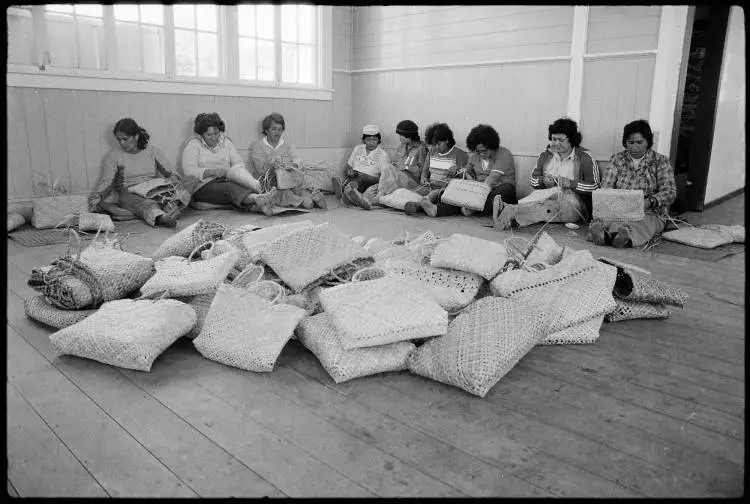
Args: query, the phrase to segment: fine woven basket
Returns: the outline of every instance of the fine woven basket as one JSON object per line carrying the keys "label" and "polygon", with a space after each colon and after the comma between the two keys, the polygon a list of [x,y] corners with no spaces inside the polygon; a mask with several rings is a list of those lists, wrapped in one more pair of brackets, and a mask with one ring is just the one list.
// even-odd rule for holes
{"label": "fine woven basket", "polygon": [[416,346],[410,342],[400,342],[365,348],[345,349],[341,343],[341,337],[325,312],[308,318],[301,321],[296,329],[297,339],[310,351],[316,356],[324,368],[336,383],[341,383],[356,378],[387,372],[401,371],[407,369],[407,359]]}
{"label": "fine woven basket", "polygon": [[496,276],[508,259],[508,254],[504,245],[495,242],[457,233],[455,233],[436,245],[430,257],[430,264],[433,266],[459,270],[477,274],[488,280]]}
{"label": "fine woven basket", "polygon": [[30,318],[47,325],[55,328],[60,329],[70,326],[79,322],[96,312],[96,310],[66,310],[55,307],[46,301],[43,296],[33,296],[24,300],[24,306],[25,314]]}
{"label": "fine woven basket", "polygon": [[176,300],[139,300],[123,299],[105,303],[99,310],[82,321],[54,333],[50,337],[51,346],[58,355],[75,355],[119,367],[144,371],[150,371],[154,360],[167,348],[179,338],[190,331],[196,322],[196,315],[193,309],[184,303]]}
{"label": "fine woven basket", "polygon": [[462,179],[451,179],[448,184],[441,197],[441,202],[460,207],[480,211],[484,209],[486,201],[491,189],[486,183],[472,180]]}
{"label": "fine woven basket", "polygon": [[332,322],[341,335],[343,347],[347,349],[367,347],[446,334],[449,314],[432,299],[423,284],[413,279],[386,277],[365,282],[353,282],[322,290],[319,295],[322,307],[330,316]]}
{"label": "fine woven basket", "polygon": [[465,307],[474,300],[484,280],[478,275],[455,270],[426,266],[421,266],[408,261],[391,260],[386,263],[386,271],[392,275],[399,275],[413,278],[422,282],[433,297],[447,312],[454,312]]}
{"label": "fine woven basket", "polygon": [[171,181],[160,177],[156,177],[145,181],[133,186],[128,187],[128,192],[132,193],[147,199],[150,199],[167,190],[171,190],[173,185]]}
{"label": "fine woven basket", "polygon": [[363,248],[374,255],[392,246],[390,243],[383,239],[378,237],[374,237],[367,241],[363,246]]}
{"label": "fine woven basket", "polygon": [[614,310],[606,315],[605,318],[608,322],[615,322],[636,319],[666,319],[670,317],[670,311],[665,305],[642,302],[624,300],[616,298],[616,306]]}
{"label": "fine woven basket", "polygon": [[549,333],[553,333],[605,314],[614,309],[615,303],[612,295],[617,273],[616,268],[595,260],[588,250],[577,250],[563,256],[559,263],[542,270],[512,270],[499,274],[490,284],[492,295],[515,299],[532,305],[550,317]]}
{"label": "fine woven basket", "polygon": [[295,169],[276,168],[274,172],[276,179],[276,187],[279,189],[290,189],[304,186],[305,176],[304,178],[304,173]]}
{"label": "fine woven basket", "polygon": [[305,316],[305,310],[286,304],[273,304],[254,294],[230,285],[221,284],[210,307],[199,336],[193,340],[194,347],[206,358],[229,366],[256,372],[271,372],[284,346],[291,337],[296,326]]}
{"label": "fine woven basket", "polygon": [[639,221],[645,219],[644,204],[644,195],[642,190],[614,189],[597,189],[592,192],[592,216],[603,221],[625,222],[634,221]]}
{"label": "fine woven basket", "polygon": [[732,237],[733,242],[745,243],[745,225],[733,225],[711,224],[707,224],[699,226],[700,228],[714,231],[722,233],[727,234]]}
{"label": "fine woven basket", "polygon": [[378,202],[381,205],[403,211],[406,204],[412,202],[418,203],[422,201],[422,196],[411,190],[403,188],[398,188],[389,194],[380,196]]}
{"label": "fine woven basket", "polygon": [[356,271],[352,277],[352,282],[374,280],[386,276],[387,273],[385,269],[378,267],[367,267]]}
{"label": "fine woven basket", "polygon": [[298,229],[276,239],[261,251],[261,259],[296,293],[340,266],[358,259],[372,259],[371,254],[355,243],[347,236],[330,223],[326,222],[320,225]]}
{"label": "fine woven basket", "polygon": [[[155,263],[156,272],[141,288],[141,296],[150,297],[166,293],[168,297],[179,297],[194,296],[214,292],[225,279],[234,266],[240,252],[233,248],[229,252],[204,260],[191,262],[189,258],[170,256]],[[193,250],[198,250],[200,246]]]}
{"label": "fine woven basket", "polygon": [[115,226],[110,216],[106,214],[86,212],[80,212],[78,219],[78,227],[79,231],[94,231],[115,232]]}
{"label": "fine woven basket", "polygon": [[84,195],[78,195],[62,194],[54,196],[32,198],[32,217],[31,222],[32,226],[38,229],[42,229],[53,228],[66,219],[72,214],[79,212],[86,212],[89,210],[88,201],[88,196]]}
{"label": "fine woven basket", "polygon": [[616,282],[613,289],[615,297],[626,300],[656,304],[662,304],[683,307],[687,300],[688,295],[684,292],[656,279],[652,275],[648,275],[632,270],[628,270],[618,267]]}
{"label": "fine woven basket", "polygon": [[548,335],[538,344],[543,345],[589,344],[593,344],[598,340],[600,333],[600,329],[606,315],[600,315],[557,332]]}
{"label": "fine woven basket", "polygon": [[304,163],[301,168],[304,175],[304,186],[310,189],[318,189],[325,192],[333,193],[332,177],[337,176],[338,173],[333,164],[325,161],[321,161],[313,163]]}
{"label": "fine woven basket", "polygon": [[446,335],[433,338],[412,352],[409,359],[409,372],[457,387],[477,396],[482,397],[536,345],[545,337],[544,315],[523,302],[490,296],[481,299],[471,304],[451,322]]}
{"label": "fine woven basket", "polygon": [[682,227],[682,228],[666,232],[661,235],[663,239],[694,247],[706,249],[712,249],[735,241],[730,233],[697,227],[687,226]]}
{"label": "fine woven basket", "polygon": [[225,225],[200,219],[197,222],[186,227],[182,230],[166,239],[154,253],[152,257],[155,261],[166,257],[173,256],[187,257],[193,251],[196,246],[210,241],[212,242],[221,239],[226,229]]}
{"label": "fine woven basket", "polygon": [[18,213],[12,212],[7,214],[7,231],[10,232],[19,227],[23,226],[26,222],[24,216]]}
{"label": "fine woven basket", "polygon": [[267,247],[269,243],[289,233],[303,228],[312,227],[313,223],[309,220],[306,220],[298,222],[279,224],[244,234],[241,239],[245,252],[236,266],[243,268],[252,262],[258,262],[261,258],[260,254],[263,249]]}
{"label": "fine woven basket", "polygon": [[196,323],[192,329],[185,336],[190,339],[196,338],[200,332],[209,309],[210,305],[214,298],[216,292],[210,292],[210,293],[198,295],[193,297],[179,298],[179,300],[187,303],[195,311],[197,318]]}

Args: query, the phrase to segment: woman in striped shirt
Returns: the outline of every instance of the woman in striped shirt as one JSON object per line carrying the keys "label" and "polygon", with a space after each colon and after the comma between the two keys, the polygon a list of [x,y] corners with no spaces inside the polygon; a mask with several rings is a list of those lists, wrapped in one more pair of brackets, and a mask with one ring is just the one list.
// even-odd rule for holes
{"label": "woman in striped shirt", "polygon": [[585,148],[581,147],[582,136],[575,121],[568,118],[560,118],[548,126],[548,139],[550,143],[539,156],[529,181],[530,185],[534,189],[530,195],[518,201],[517,205],[503,204],[508,202],[497,201],[493,207],[493,220],[497,228],[506,229],[514,225],[522,227],[538,222],[575,222],[581,219],[588,220],[591,212],[591,192],[599,187],[600,175],[597,163]]}

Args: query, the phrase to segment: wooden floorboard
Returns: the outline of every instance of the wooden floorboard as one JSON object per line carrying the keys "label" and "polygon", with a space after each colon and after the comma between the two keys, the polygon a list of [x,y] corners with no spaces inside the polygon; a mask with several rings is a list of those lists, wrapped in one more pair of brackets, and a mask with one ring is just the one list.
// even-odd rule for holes
{"label": "wooden floorboard", "polygon": [[[579,346],[535,348],[482,399],[407,372],[383,374],[336,385],[312,354],[295,341],[287,344],[272,373],[250,373],[206,360],[183,338],[156,360],[150,373],[126,370],[75,357],[54,357],[48,339],[53,330],[24,317],[23,299],[36,293],[25,284],[32,268],[48,264],[65,252],[66,244],[27,248],[7,240],[8,326],[7,424],[8,492],[10,496],[251,497],[401,496],[540,497],[735,497],[744,494],[745,322],[745,270],[735,261],[709,262],[638,251],[598,247],[583,240],[580,229],[576,236],[551,232],[558,243],[645,267],[657,278],[689,294],[685,309],[671,308],[671,319],[604,323],[597,344]],[[330,211],[271,218],[224,211],[186,214],[179,229],[204,217],[235,225],[252,222],[264,227],[278,221],[331,221],[346,233],[393,239],[404,229],[414,236],[428,228],[445,236],[455,231],[501,242],[511,235],[484,227],[478,218],[413,219],[397,212],[342,209],[333,204]],[[124,249],[150,255],[173,230],[157,229],[128,237]]]}

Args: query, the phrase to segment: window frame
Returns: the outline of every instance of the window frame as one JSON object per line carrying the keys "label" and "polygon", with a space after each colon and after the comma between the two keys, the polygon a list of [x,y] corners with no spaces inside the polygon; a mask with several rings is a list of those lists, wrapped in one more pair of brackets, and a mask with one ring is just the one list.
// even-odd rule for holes
{"label": "window frame", "polygon": [[[239,79],[239,41],[237,25],[238,12],[235,5],[219,5],[218,43],[219,49],[219,77],[180,76],[175,73],[174,26],[173,9],[165,8],[164,27],[166,36],[165,51],[165,74],[137,73],[110,69],[117,64],[117,45],[113,30],[105,30],[106,70],[97,70],[57,67],[49,64],[48,44],[43,5],[32,5],[36,64],[30,65],[8,63],[6,77],[8,87],[24,87],[178,94],[305,99],[331,101],[332,97],[332,6],[316,5],[317,12],[316,42],[317,48],[317,85],[286,84],[280,81],[281,67],[276,65],[274,82]],[[104,25],[114,27],[114,16],[112,4],[104,6]],[[275,34],[276,57],[278,62],[281,35],[279,30]],[[280,19],[280,4],[275,4],[276,20]]]}

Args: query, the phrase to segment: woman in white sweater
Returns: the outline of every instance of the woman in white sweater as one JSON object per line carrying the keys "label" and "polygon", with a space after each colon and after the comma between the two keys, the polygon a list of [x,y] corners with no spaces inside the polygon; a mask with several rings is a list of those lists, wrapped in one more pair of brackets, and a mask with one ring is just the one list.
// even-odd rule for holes
{"label": "woman in white sweater", "polygon": [[182,168],[185,174],[195,176],[200,182],[193,195],[193,201],[222,205],[232,204],[236,209],[261,212],[268,216],[273,215],[274,192],[261,194],[260,182],[250,174],[231,140],[224,135],[225,123],[217,113],[201,113],[196,116],[194,123],[194,136],[187,140],[182,153]]}

